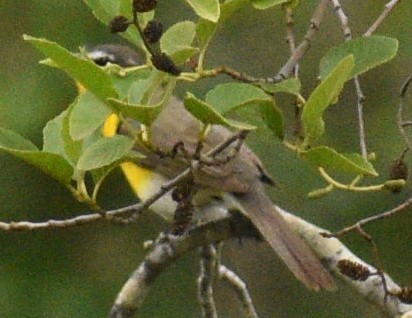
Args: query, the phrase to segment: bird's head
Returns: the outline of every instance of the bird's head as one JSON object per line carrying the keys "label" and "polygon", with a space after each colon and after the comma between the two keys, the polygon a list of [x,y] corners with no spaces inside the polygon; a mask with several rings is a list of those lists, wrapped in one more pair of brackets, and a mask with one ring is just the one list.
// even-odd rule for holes
{"label": "bird's head", "polygon": [[97,65],[101,66],[105,66],[109,63],[116,64],[122,67],[131,67],[140,65],[142,63],[142,59],[140,55],[134,50],[127,46],[115,44],[101,44],[93,47],[87,50],[87,54],[90,59],[94,61]]}

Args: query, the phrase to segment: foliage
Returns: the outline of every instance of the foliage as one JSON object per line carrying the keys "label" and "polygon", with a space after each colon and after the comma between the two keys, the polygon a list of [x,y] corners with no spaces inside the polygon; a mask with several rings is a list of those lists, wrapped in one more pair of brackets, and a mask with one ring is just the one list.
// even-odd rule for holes
{"label": "foliage", "polygon": [[[204,68],[209,46],[222,26],[241,8],[265,10],[270,9],[280,10],[286,1],[264,0],[250,0],[202,1],[186,0],[196,17],[193,21],[186,20],[173,24],[163,35],[159,44],[160,50],[166,53],[178,67],[186,68],[189,60],[197,62],[197,67],[176,77],[155,69],[150,63],[139,68],[128,70],[97,66],[84,55],[70,52],[58,44],[45,39],[24,37],[49,59],[49,64],[60,69],[87,88],[87,92],[82,94],[64,111],[48,123],[44,129],[44,142],[42,151],[29,141],[11,131],[2,128],[0,132],[0,149],[36,167],[67,187],[77,186],[83,183],[89,173],[95,182],[91,189],[76,188],[86,194],[98,191],[98,187],[111,170],[132,157],[137,161],[141,157],[132,150],[134,140],[124,136],[107,139],[101,136],[101,127],[108,115],[113,112],[120,115],[123,119],[132,118],[150,127],[173,93],[177,83],[199,80],[216,70]],[[352,40],[331,48],[320,61],[319,70],[321,81],[305,100],[304,94],[307,90],[297,78],[290,78],[278,83],[260,81],[256,83],[241,83],[236,80],[214,87],[204,96],[188,91],[184,100],[186,108],[205,125],[221,124],[233,129],[256,129],[258,134],[264,129],[262,122],[277,140],[282,142],[314,166],[353,176],[378,176],[377,170],[372,164],[371,159],[355,153],[345,154],[326,145],[329,125],[325,115],[331,105],[337,104],[343,91],[347,89],[346,83],[355,76],[361,75],[395,57],[398,49],[397,39],[381,36],[371,36]],[[292,126],[285,118],[277,105],[278,95],[288,93],[298,101],[301,111],[303,141],[288,134]],[[131,19],[130,1],[85,1],[98,19],[108,24],[115,15],[122,14]],[[137,30],[130,26],[122,35],[133,45],[143,48],[150,57]],[[160,101],[150,102],[150,96],[160,85],[166,85],[166,89]],[[138,14],[142,27],[154,17],[154,12]]]}
{"label": "foliage", "polygon": [[[2,149],[36,166],[67,186],[71,185],[73,181],[83,183],[84,172],[120,163],[132,155],[133,140],[126,141],[126,137],[101,140],[98,131],[109,114],[113,111],[124,119],[131,118],[150,126],[159,114],[171,96],[177,81],[199,79],[207,73],[200,65],[190,73],[185,73],[177,77],[146,66],[133,69],[125,73],[120,69],[99,67],[83,54],[71,53],[56,43],[43,39],[25,36],[25,40],[30,42],[50,60],[49,64],[61,69],[87,89],[86,93],[81,94],[70,108],[48,123],[44,132],[44,150],[24,153],[13,144],[7,143],[11,133],[0,135],[0,142],[6,145]],[[300,94],[300,82],[292,78],[279,83],[262,82],[256,83],[230,83],[217,86],[207,93],[205,102],[188,92],[184,100],[185,107],[205,125],[223,125],[233,129],[254,129],[263,123],[281,140],[284,136],[283,117],[275,102],[277,93],[291,93],[301,100],[304,141],[295,145],[304,158],[317,166],[357,175],[378,175],[370,161],[358,155],[344,155],[326,146],[312,147],[325,134],[324,112],[331,105],[337,102],[346,82],[354,76],[365,72],[395,57],[398,45],[396,40],[381,36],[372,36],[346,42],[329,50],[322,59],[320,65],[321,82],[310,95],[306,102]],[[247,5],[247,1],[227,1],[223,4],[213,1],[187,1],[199,16],[198,22],[182,21],[171,26],[160,39],[160,50],[170,56],[178,66],[198,54],[199,63],[203,60],[208,44],[221,24],[237,10]],[[108,17],[125,12],[125,7],[86,1],[97,17],[108,24]],[[161,101],[156,104],[150,104],[150,97],[161,83],[166,83],[167,88]],[[252,1],[253,6],[262,10],[286,1]],[[138,34],[129,32],[124,35],[134,44],[142,46],[142,41]],[[147,21],[147,12],[140,16],[141,21]],[[14,137],[23,142],[22,137]]]}

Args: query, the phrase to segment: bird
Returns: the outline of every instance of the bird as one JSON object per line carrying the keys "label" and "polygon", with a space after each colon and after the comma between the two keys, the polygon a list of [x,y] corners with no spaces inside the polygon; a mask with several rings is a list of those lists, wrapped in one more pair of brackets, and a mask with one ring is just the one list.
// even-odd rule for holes
{"label": "bird", "polygon": [[[200,195],[196,194],[198,210],[203,210],[202,214],[214,218],[226,213],[234,207],[241,211],[285,264],[295,277],[311,290],[333,290],[335,286],[333,278],[310,248],[288,225],[275,205],[265,192],[265,185],[274,185],[273,180],[266,171],[261,161],[247,145],[242,145],[236,156],[222,165],[204,166],[200,169],[193,171],[193,182]],[[187,154],[194,155],[199,144],[199,135],[203,127],[201,123],[186,110],[181,100],[172,96],[152,125],[148,127],[151,143],[157,151],[153,151],[136,143],[135,149],[146,156],[141,161],[121,163],[121,168],[131,188],[138,198],[143,201],[158,191],[168,181],[187,168],[187,162],[168,156],[159,155],[159,151],[165,153],[170,153],[178,144],[182,144]],[[138,52],[127,46],[115,44],[106,44],[88,48],[88,57],[101,66],[111,63],[126,68],[140,65],[142,60]],[[231,136],[231,132],[223,126],[213,125],[203,141],[202,153],[205,153]],[[168,221],[172,221],[177,204],[168,193],[149,207]],[[102,131],[105,137],[110,137],[118,133],[125,133],[117,114],[111,114],[104,123]],[[134,123],[138,128],[140,123]]]}

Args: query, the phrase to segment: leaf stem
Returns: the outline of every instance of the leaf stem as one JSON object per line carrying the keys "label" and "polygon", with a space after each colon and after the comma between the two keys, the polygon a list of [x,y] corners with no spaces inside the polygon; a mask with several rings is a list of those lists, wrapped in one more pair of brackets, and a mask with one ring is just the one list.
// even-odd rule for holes
{"label": "leaf stem", "polygon": [[320,174],[326,181],[328,183],[339,189],[344,190],[359,192],[364,192],[379,191],[387,188],[388,187],[384,184],[368,186],[356,186],[359,180],[360,176],[357,176],[353,182],[349,184],[344,184],[335,180],[326,172],[324,168],[320,167],[318,167],[318,172],[319,170]]}

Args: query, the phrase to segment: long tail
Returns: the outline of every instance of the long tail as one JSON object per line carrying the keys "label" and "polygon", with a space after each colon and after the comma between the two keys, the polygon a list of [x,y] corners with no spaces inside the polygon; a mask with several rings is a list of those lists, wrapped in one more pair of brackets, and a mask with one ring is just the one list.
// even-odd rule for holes
{"label": "long tail", "polygon": [[263,193],[257,192],[248,193],[236,196],[237,199],[242,206],[252,222],[269,244],[295,276],[299,280],[310,289],[315,290],[325,289],[332,290],[336,287],[330,274],[328,273],[309,247],[298,235],[291,230],[270,199]]}

